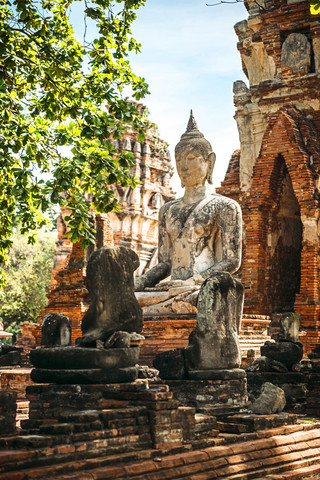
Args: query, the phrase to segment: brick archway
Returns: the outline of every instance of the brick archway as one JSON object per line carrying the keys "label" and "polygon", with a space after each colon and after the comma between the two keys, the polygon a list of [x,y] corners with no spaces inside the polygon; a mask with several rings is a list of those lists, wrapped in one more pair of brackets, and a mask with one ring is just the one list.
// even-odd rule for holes
{"label": "brick archway", "polygon": [[[316,172],[320,166],[320,147],[319,134],[309,120],[294,107],[284,105],[271,119],[262,142],[262,147],[254,168],[252,185],[249,193],[242,203],[244,220],[246,227],[246,254],[242,272],[242,276],[246,290],[245,313],[257,313],[270,315],[286,307],[285,301],[280,307],[275,299],[277,282],[273,277],[276,273],[273,263],[272,246],[272,238],[276,216],[280,212],[285,182],[292,191],[290,195],[292,206],[296,202],[298,213],[302,226],[301,253],[299,275],[299,286],[295,286],[294,299],[291,306],[302,315],[301,335],[308,352],[320,339],[320,328],[319,263],[320,255],[318,229],[318,218],[319,212],[317,182],[318,176]],[[287,280],[290,284],[290,268],[286,273],[286,266],[284,262],[281,272],[287,275]],[[279,283],[280,293],[284,285]],[[283,262],[288,261],[283,257]]]}

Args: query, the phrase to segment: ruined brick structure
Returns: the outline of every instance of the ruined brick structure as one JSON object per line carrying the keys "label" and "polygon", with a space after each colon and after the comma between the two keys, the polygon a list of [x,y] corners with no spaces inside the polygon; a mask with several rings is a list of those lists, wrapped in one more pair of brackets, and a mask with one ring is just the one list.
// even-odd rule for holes
{"label": "ruined brick structure", "polygon": [[[121,141],[115,140],[114,144],[121,151],[133,151],[135,163],[131,170],[140,182],[136,188],[116,186],[114,188],[115,195],[121,207],[121,211],[104,214],[95,215],[96,239],[96,246],[88,249],[84,252],[80,244],[74,244],[65,236],[68,228],[65,218],[69,213],[65,210],[61,211],[58,222],[58,237],[51,282],[48,294],[48,305],[40,312],[40,320],[48,313],[62,313],[68,316],[72,321],[72,342],[81,335],[81,319],[88,307],[89,300],[85,284],[85,265],[94,248],[99,248],[105,245],[123,245],[131,248],[136,251],[140,259],[139,275],[155,261],[158,239],[158,213],[161,205],[166,201],[175,197],[169,183],[172,173],[170,158],[166,143],[158,137],[155,125],[151,124],[146,133],[145,143],[141,144],[137,138],[138,132],[128,129]],[[141,114],[145,107],[138,105]]]}
{"label": "ruined brick structure", "polygon": [[240,52],[244,71],[248,78],[249,88],[241,80],[234,83],[234,97],[241,149],[233,155],[224,181],[218,192],[238,200],[242,207],[245,232],[244,242],[245,248],[241,277],[246,290],[244,314],[272,316],[273,324],[281,312],[294,310],[302,315],[301,338],[307,354],[320,339],[319,240],[320,107],[320,24],[318,16],[312,16],[309,11],[310,2],[303,0],[267,0],[260,2],[250,0],[245,2],[250,18],[235,25],[235,29],[239,39],[238,48]]}

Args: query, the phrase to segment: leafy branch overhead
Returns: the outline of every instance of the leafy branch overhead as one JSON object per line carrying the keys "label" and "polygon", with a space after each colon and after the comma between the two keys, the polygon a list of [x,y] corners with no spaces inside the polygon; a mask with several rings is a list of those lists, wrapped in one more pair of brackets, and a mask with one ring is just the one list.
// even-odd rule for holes
{"label": "leafy branch overhead", "polygon": [[143,139],[145,120],[140,117],[134,104],[129,102],[123,91],[130,91],[132,98],[138,101],[149,92],[144,79],[133,74],[127,57],[130,52],[139,52],[140,46],[131,35],[131,25],[135,18],[137,9],[145,4],[145,0],[86,0],[84,18],[95,22],[97,35],[93,42],[78,43],[69,19],[70,8],[81,8],[81,3],[74,0],[0,0],[0,226],[0,265],[5,263],[7,250],[10,246],[12,232],[17,224],[22,225],[20,233],[29,233],[29,239],[33,241],[33,231],[47,224],[46,214],[53,204],[64,205],[70,212],[70,234],[72,241],[82,240],[83,247],[94,241],[92,224],[90,217],[93,207],[99,212],[106,212],[118,207],[110,185],[116,182],[134,187],[136,182],[129,170],[134,160],[129,152],[119,154],[112,145],[111,138],[118,139],[123,133],[126,123],[139,131],[139,139]]}
{"label": "leafy branch overhead", "polygon": [[[310,11],[312,15],[319,15],[320,13],[320,0],[310,0]],[[206,3],[207,6],[215,6],[223,4],[229,4],[242,3],[245,1],[243,0],[220,0],[218,1],[210,4]],[[259,0],[255,1],[256,5],[262,10],[264,10],[265,9],[263,5],[259,3]]]}
{"label": "leafy branch overhead", "polygon": [[312,15],[319,15],[320,13],[320,0],[310,0],[310,11]]}

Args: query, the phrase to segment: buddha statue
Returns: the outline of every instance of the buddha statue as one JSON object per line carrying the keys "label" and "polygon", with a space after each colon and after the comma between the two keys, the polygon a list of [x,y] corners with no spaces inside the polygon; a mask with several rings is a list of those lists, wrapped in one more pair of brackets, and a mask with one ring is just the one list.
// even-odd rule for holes
{"label": "buddha statue", "polygon": [[157,315],[175,313],[197,313],[196,303],[200,287],[205,280],[220,272],[234,273],[239,269],[241,260],[242,232],[241,210],[238,204],[233,200],[214,193],[210,187],[215,160],[211,145],[198,129],[192,112],[186,129],[175,149],[175,155],[177,171],[185,190],[183,197],[169,202],[162,206],[159,213],[158,263],[145,274],[136,279],[135,284],[136,295],[145,315]]}

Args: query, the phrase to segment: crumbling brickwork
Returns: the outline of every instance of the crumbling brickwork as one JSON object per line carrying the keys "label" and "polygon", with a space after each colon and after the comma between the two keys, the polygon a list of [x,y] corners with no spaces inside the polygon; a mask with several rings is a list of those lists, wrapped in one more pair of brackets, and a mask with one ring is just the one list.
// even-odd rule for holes
{"label": "crumbling brickwork", "polygon": [[265,0],[259,8],[257,3],[251,0],[245,3],[249,13],[248,20],[236,24],[235,29],[239,39],[238,48],[241,55],[243,69],[249,79],[249,88],[242,81],[234,82],[234,97],[241,150],[232,157],[224,182],[218,192],[239,200],[242,207],[245,230],[245,251],[241,272],[246,294],[244,313],[274,316],[281,312],[294,310],[302,315],[301,338],[307,354],[319,340],[320,312],[319,279],[319,184],[320,162],[320,69],[320,18],[309,13],[309,0]]}

